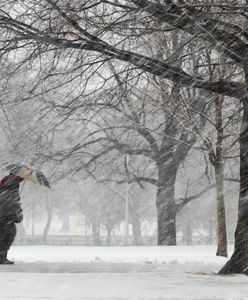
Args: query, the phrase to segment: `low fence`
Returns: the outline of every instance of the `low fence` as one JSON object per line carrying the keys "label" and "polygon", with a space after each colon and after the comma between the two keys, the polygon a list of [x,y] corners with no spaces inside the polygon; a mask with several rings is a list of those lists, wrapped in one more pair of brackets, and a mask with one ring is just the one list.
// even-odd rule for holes
{"label": "low fence", "polygon": [[[136,244],[132,236],[128,236],[128,239],[124,236],[113,236],[110,242],[106,236],[100,236],[98,240],[95,240],[93,236],[66,235],[49,235],[45,237],[41,235],[18,235],[15,240],[14,245],[46,245],[69,246],[124,246],[143,245],[152,246],[157,245],[157,240],[156,236],[142,236],[142,242]],[[190,243],[182,240],[178,237],[177,244],[180,245],[184,245],[191,244],[195,245],[208,244],[216,244],[216,239],[208,240],[197,237],[194,237]]]}
{"label": "low fence", "polygon": [[[16,245],[48,245],[71,246],[113,246],[134,245],[133,237],[129,235],[128,239],[123,236],[116,236],[112,237],[111,242],[105,236],[101,236],[97,241],[91,236],[67,235],[49,235],[45,237],[41,235],[24,235],[22,236],[17,236],[14,243]],[[142,245],[156,245],[156,237],[152,236],[150,237],[142,237]]]}

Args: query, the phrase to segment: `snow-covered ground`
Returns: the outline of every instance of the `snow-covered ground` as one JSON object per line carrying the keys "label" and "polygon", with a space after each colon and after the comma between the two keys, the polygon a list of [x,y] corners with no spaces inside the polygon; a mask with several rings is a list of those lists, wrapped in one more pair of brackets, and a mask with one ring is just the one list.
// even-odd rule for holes
{"label": "snow-covered ground", "polygon": [[215,256],[215,246],[188,246],[166,247],[66,247],[42,246],[14,246],[8,256],[16,261],[14,266],[0,266],[0,299],[27,300],[35,299],[60,300],[98,299],[105,300],[149,300],[178,299],[211,299],[248,300],[248,277],[242,275],[218,276],[217,271],[227,262],[225,258]]}
{"label": "snow-covered ground", "polygon": [[[96,262],[129,263],[173,263],[171,264],[198,262],[205,264],[212,263],[222,265],[226,260],[224,257],[215,257],[216,250],[216,246],[205,246],[200,245],[196,246],[171,246],[167,247],[161,246],[147,246],[125,247],[94,247],[72,246],[12,246],[9,253],[9,257],[17,261],[28,262],[38,262],[42,261],[49,262]],[[229,252],[233,251],[233,246],[231,248]]]}

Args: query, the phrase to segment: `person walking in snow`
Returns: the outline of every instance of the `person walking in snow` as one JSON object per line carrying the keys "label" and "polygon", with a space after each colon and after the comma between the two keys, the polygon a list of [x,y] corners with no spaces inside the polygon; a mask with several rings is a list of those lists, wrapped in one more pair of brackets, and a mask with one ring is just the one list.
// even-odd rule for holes
{"label": "person walking in snow", "polygon": [[14,240],[16,235],[16,227],[15,223],[20,223],[23,219],[23,214],[20,201],[19,186],[24,179],[13,174],[9,174],[9,175],[3,178],[0,182],[0,264],[11,264],[15,263],[7,259],[7,255],[8,251]]}

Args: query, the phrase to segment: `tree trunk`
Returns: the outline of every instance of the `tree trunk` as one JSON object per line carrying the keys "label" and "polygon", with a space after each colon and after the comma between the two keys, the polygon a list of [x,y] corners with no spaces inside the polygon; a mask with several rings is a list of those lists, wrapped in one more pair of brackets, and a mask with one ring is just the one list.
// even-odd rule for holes
{"label": "tree trunk", "polygon": [[218,246],[216,256],[222,256],[227,257],[227,246],[226,223],[225,213],[224,190],[224,186],[223,163],[223,143],[224,135],[223,122],[222,111],[224,99],[224,96],[217,96],[215,99],[215,119],[217,135],[216,148],[216,153],[214,158],[212,162],[215,170],[215,174],[217,190],[217,230]]}
{"label": "tree trunk", "polygon": [[70,219],[69,215],[64,213],[64,214],[61,215],[61,216],[62,221],[61,232],[65,231],[69,231],[70,229]]}
{"label": "tree trunk", "polygon": [[237,227],[235,233],[235,247],[234,252],[231,258],[221,270],[220,270],[219,274],[227,274],[231,273],[248,274],[248,103],[248,99],[245,99],[243,106],[244,110],[243,115],[242,125],[240,135],[240,188],[239,203],[238,220]]}
{"label": "tree trunk", "polygon": [[131,213],[133,214],[131,215],[132,219],[132,225],[133,237],[133,241],[134,245],[142,245],[142,240],[141,227],[141,223],[140,218],[137,212],[136,211]]}
{"label": "tree trunk", "polygon": [[192,223],[191,211],[191,207],[190,203],[188,203],[185,208],[185,223],[182,232],[183,236],[182,237],[182,242],[186,244],[187,245],[192,245],[192,226],[191,221]]}
{"label": "tree trunk", "polygon": [[111,246],[112,238],[112,234],[113,226],[107,226],[107,241],[106,242],[107,246]]}
{"label": "tree trunk", "polygon": [[171,185],[161,185],[158,187],[156,203],[157,208],[158,220],[157,218],[158,226],[158,245],[176,245],[176,207],[174,199],[174,192],[175,182],[169,181]]}
{"label": "tree trunk", "polygon": [[100,236],[100,234],[99,223],[97,219],[93,221],[92,226],[93,242],[93,244],[97,246],[100,245],[101,245]]}
{"label": "tree trunk", "polygon": [[218,246],[216,255],[218,256],[222,256],[226,257],[228,256],[227,249],[227,245],[226,224],[225,209],[224,194],[224,190],[223,169],[223,164],[216,164],[215,169],[216,184],[217,192],[217,226],[218,242]]}
{"label": "tree trunk", "polygon": [[47,236],[51,225],[53,214],[53,205],[51,200],[50,199],[46,199],[46,205],[47,217],[47,221],[43,231],[42,237],[42,241],[45,243],[47,243]]}

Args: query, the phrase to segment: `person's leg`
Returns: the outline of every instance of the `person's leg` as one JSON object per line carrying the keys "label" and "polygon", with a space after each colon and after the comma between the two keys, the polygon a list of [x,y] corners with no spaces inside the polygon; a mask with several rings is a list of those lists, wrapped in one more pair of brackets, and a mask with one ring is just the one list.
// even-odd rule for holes
{"label": "person's leg", "polygon": [[9,224],[4,224],[0,225],[0,264],[12,264],[15,262],[10,261],[7,259],[7,255],[8,251],[14,240],[16,235],[16,227],[15,223],[7,223]]}
{"label": "person's leg", "polygon": [[5,225],[2,223],[0,223],[0,264],[6,259],[5,254],[6,250],[5,252],[4,246],[5,242],[4,243],[5,237]]}

